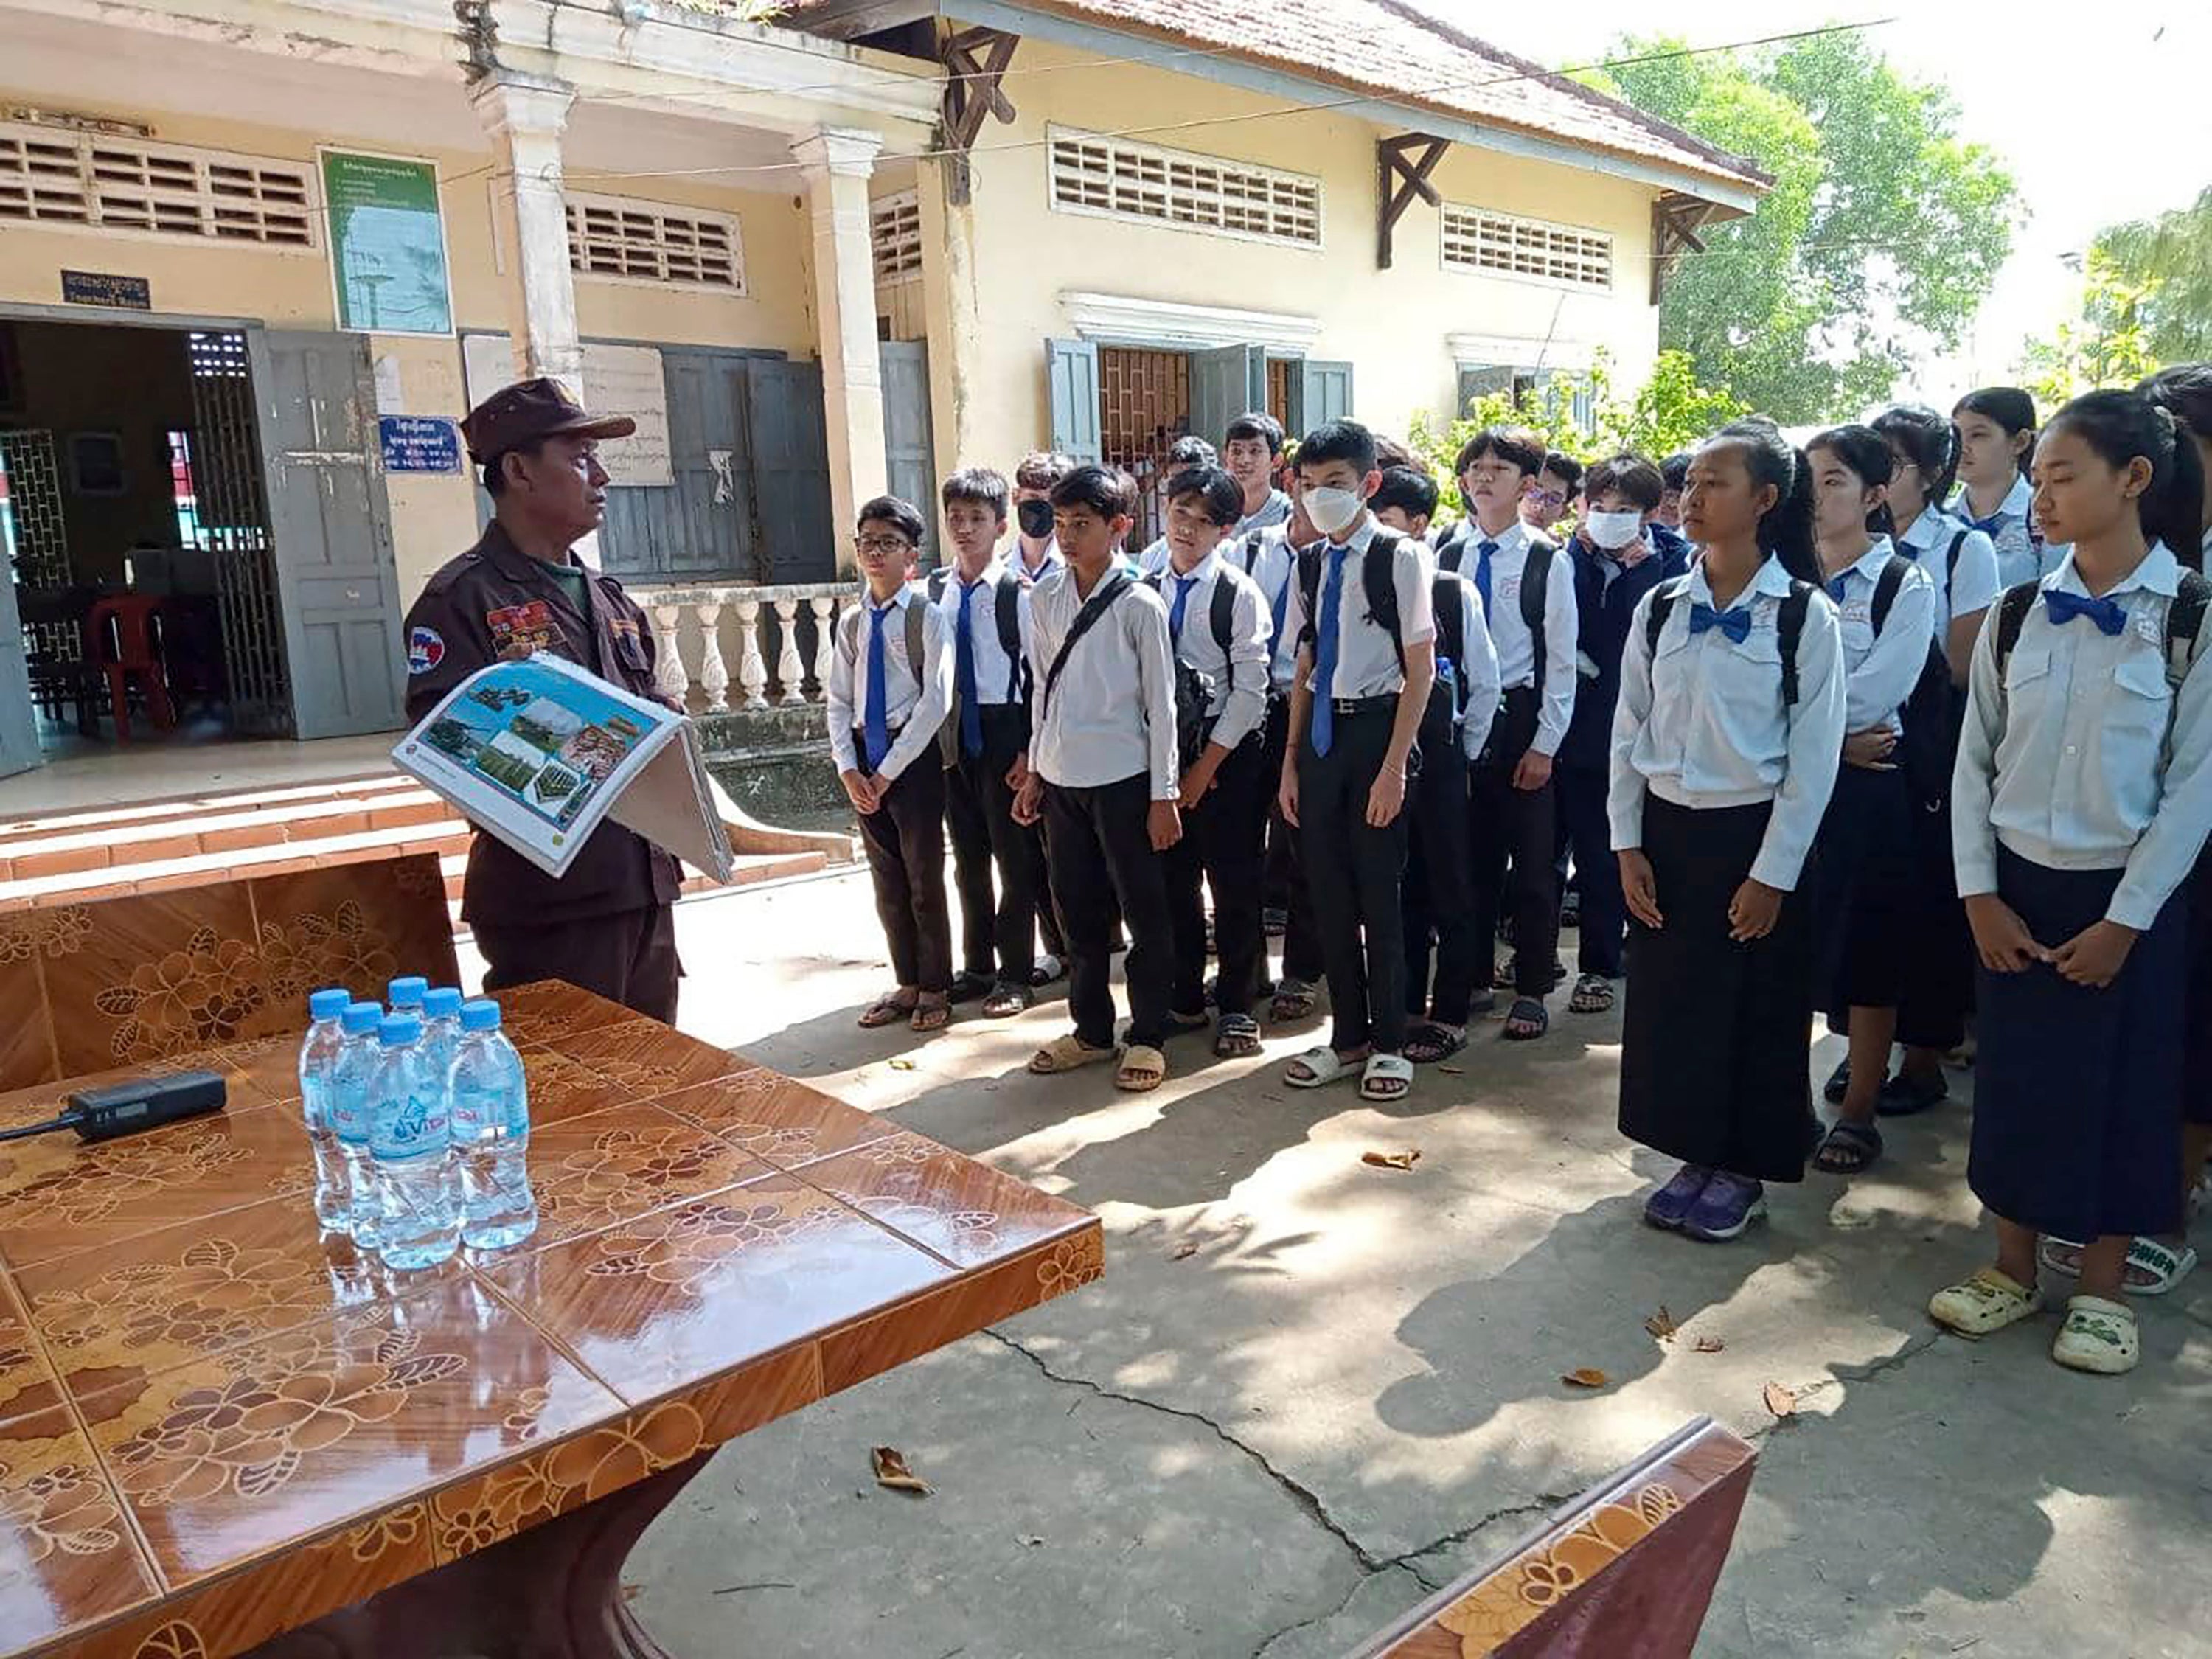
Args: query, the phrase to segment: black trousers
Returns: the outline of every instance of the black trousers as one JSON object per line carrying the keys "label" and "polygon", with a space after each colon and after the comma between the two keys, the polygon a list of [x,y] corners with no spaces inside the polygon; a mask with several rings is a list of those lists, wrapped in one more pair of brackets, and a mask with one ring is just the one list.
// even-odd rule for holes
{"label": "black trousers", "polygon": [[1048,847],[1045,824],[1042,819],[1024,831],[1029,842],[1033,868],[1036,872],[1036,910],[1038,938],[1044,952],[1065,960],[1067,955],[1067,942],[1050,883]]}
{"label": "black trousers", "polygon": [[[1559,898],[1553,879],[1555,779],[1536,791],[1515,788],[1513,774],[1534,737],[1540,705],[1539,691],[1531,686],[1506,692],[1486,755],[1471,775],[1469,842],[1474,890],[1474,947],[1479,966],[1493,959],[1500,909],[1510,901],[1514,921],[1518,995],[1541,1000],[1551,992],[1557,947]],[[1510,886],[1505,877],[1509,857],[1515,873]]]}
{"label": "black trousers", "polygon": [[1146,821],[1152,803],[1150,777],[1140,773],[1111,784],[1085,787],[1045,784],[1044,810],[1051,854],[1051,884],[1069,948],[1069,1006],[1079,1040],[1093,1048],[1111,1047],[1115,1039],[1109,941],[1117,908],[1130,937],[1125,970],[1131,1013],[1127,1040],[1133,1044],[1158,1048],[1166,1036],[1174,950],[1164,860],[1152,848]]}
{"label": "black trousers", "polygon": [[1578,971],[1616,980],[1623,975],[1626,916],[1617,857],[1610,848],[1610,826],[1607,806],[1609,777],[1604,768],[1561,765],[1555,769],[1553,781],[1560,829],[1571,851],[1581,900]]}
{"label": "black trousers", "polygon": [[[1407,1006],[1410,1015],[1457,1027],[1468,1021],[1480,967],[1474,949],[1473,887],[1468,852],[1468,765],[1455,732],[1423,730],[1420,775],[1410,782],[1407,811],[1410,817],[1409,852],[1403,888]],[[1436,970],[1433,988],[1430,977],[1432,938]]]}
{"label": "black trousers", "polygon": [[945,879],[944,823],[945,775],[934,747],[924,750],[892,784],[877,811],[859,816],[860,828],[897,984],[934,994],[949,992],[952,973],[950,919]]}
{"label": "black trousers", "polygon": [[1164,855],[1164,879],[1175,951],[1171,1005],[1178,1014],[1203,1015],[1206,957],[1206,909],[1201,885],[1211,888],[1219,975],[1216,1003],[1220,1013],[1249,1014],[1264,971],[1265,949],[1261,915],[1261,884],[1267,804],[1262,743],[1253,738],[1230,753],[1217,773],[1212,788],[1196,808],[1182,813],[1183,838]]}
{"label": "black trousers", "polygon": [[1012,793],[1005,776],[1026,741],[1026,724],[1018,707],[993,706],[981,708],[983,745],[979,756],[963,755],[945,776],[945,819],[952,846],[955,880],[962,918],[962,963],[967,971],[987,978],[1025,986],[1035,962],[1037,908],[1042,877],[1039,839],[1012,818]]}
{"label": "black trousers", "polygon": [[681,965],[677,951],[672,906],[654,905],[612,914],[535,926],[474,926],[474,942],[488,964],[483,987],[487,994],[546,979],[568,982],[671,1025],[676,1021]]}
{"label": "black trousers", "polygon": [[1409,813],[1402,809],[1389,826],[1376,830],[1365,822],[1368,796],[1387,755],[1395,716],[1389,708],[1335,716],[1332,749],[1326,757],[1315,752],[1309,732],[1298,761],[1301,855],[1321,940],[1333,1007],[1332,1047],[1342,1052],[1369,1045],[1385,1054],[1402,1051],[1407,1024],[1401,885],[1410,833]]}
{"label": "black trousers", "polygon": [[1266,860],[1266,905],[1288,912],[1283,949],[1283,975],[1309,985],[1321,981],[1326,970],[1310,896],[1301,866],[1298,833],[1281,814],[1279,797],[1282,764],[1287,747],[1290,700],[1286,695],[1271,699],[1266,724],[1262,764],[1267,802],[1267,844]]}

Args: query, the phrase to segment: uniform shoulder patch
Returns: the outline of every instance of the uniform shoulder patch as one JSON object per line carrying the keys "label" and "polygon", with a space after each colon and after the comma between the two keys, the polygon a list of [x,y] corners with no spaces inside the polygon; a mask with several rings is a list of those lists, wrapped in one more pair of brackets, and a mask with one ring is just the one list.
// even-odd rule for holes
{"label": "uniform shoulder patch", "polygon": [[420,676],[433,672],[441,663],[447,653],[446,642],[437,630],[426,625],[417,624],[410,630],[408,653],[410,676]]}

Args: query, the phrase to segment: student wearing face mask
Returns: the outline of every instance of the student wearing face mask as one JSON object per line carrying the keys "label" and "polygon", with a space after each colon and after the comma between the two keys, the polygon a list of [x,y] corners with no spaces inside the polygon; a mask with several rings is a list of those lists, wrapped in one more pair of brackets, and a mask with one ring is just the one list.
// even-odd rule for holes
{"label": "student wearing face mask", "polygon": [[1057,453],[1036,452],[1024,458],[1015,471],[1013,497],[1018,534],[1004,562],[1025,587],[1031,587],[1063,564],[1055,539],[1051,493],[1077,466],[1072,457]]}
{"label": "student wearing face mask", "polygon": [[1561,823],[1580,885],[1578,976],[1569,1005],[1574,1013],[1609,1012],[1622,974],[1626,917],[1607,811],[1612,726],[1620,695],[1621,662],[1634,612],[1646,592],[1687,570],[1687,544],[1656,520],[1664,483],[1658,466],[1634,453],[1621,453],[1594,463],[1583,480],[1586,510],[1570,547],[1577,622],[1577,686],[1571,724],[1558,754],[1554,778]]}
{"label": "student wearing face mask", "polygon": [[1294,1088],[1312,1089],[1357,1074],[1363,1100],[1389,1103],[1407,1096],[1413,1073],[1403,1053],[1407,1024],[1401,885],[1407,849],[1407,794],[1416,738],[1434,677],[1434,621],[1426,551],[1417,541],[1380,527],[1366,507],[1381,483],[1372,434],[1358,423],[1340,420],[1309,433],[1297,454],[1304,508],[1325,542],[1301,556],[1287,624],[1303,641],[1279,795],[1285,817],[1297,826],[1328,967],[1334,1029],[1329,1044],[1307,1050],[1291,1063],[1285,1079]]}

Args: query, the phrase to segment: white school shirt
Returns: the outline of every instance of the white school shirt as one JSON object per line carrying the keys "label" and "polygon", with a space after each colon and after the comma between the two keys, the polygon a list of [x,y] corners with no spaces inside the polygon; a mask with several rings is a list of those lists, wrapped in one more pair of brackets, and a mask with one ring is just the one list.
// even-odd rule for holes
{"label": "white school shirt", "polygon": [[[1464,690],[1461,699],[1465,710],[1461,726],[1461,744],[1470,763],[1482,753],[1495,720],[1501,696],[1496,653],[1478,591],[1468,575],[1444,571],[1437,579],[1455,586],[1462,605],[1463,660],[1454,662],[1454,672]],[[1442,650],[1442,635],[1439,629],[1437,647]]]}
{"label": "white school shirt", "polygon": [[[1658,586],[1638,603],[1626,640],[1611,748],[1608,813],[1614,851],[1641,848],[1646,795],[1692,809],[1721,809],[1772,801],[1775,805],[1750,877],[1778,890],[1794,890],[1832,793],[1844,734],[1845,672],[1835,608],[1821,591],[1812,594],[1796,651],[1798,702],[1784,703],[1778,616],[1791,580],[1778,559],[1770,556],[1734,604],[1753,612],[1752,630],[1739,646],[1717,626],[1692,638],[1692,606],[1713,603],[1704,568]],[[1654,653],[1647,643],[1649,617],[1657,595],[1680,588]]]}
{"label": "white school shirt", "polygon": [[[2128,615],[2124,633],[2108,637],[2087,617],[2055,623],[2040,596],[2027,616],[1999,685],[1994,625],[1984,629],[1970,669],[1967,709],[1953,786],[1953,834],[1959,890],[1963,897],[1997,891],[1996,844],[2046,868],[2125,871],[2106,918],[2136,930],[2148,929],[2195,862],[2212,822],[2212,672],[2192,670],[2176,700],[2166,680],[2165,615],[2179,586],[2179,563],[2164,544],[2155,544],[2136,571],[2104,596],[2119,602]],[[2039,586],[2087,597],[2070,554]]]}
{"label": "white school shirt", "polygon": [[1546,653],[1545,678],[1536,731],[1530,747],[1545,757],[1554,755],[1571,726],[1578,672],[1578,618],[1571,556],[1541,532],[1517,519],[1511,526],[1491,538],[1472,518],[1467,521],[1468,534],[1459,541],[1457,570],[1473,580],[1480,562],[1480,544],[1492,540],[1491,601],[1487,615],[1502,685],[1507,691],[1534,685],[1535,645],[1523,617],[1520,589],[1533,538],[1553,548],[1543,611]]}
{"label": "white school shirt", "polygon": [[1287,521],[1261,530],[1261,541],[1246,569],[1246,540],[1224,538],[1216,554],[1245,572],[1259,589],[1271,620],[1270,684],[1275,694],[1287,695],[1295,678],[1299,640],[1289,620],[1290,595],[1295,586],[1297,555],[1287,541]]}
{"label": "white school shirt", "polygon": [[[1876,535],[1865,556],[1824,583],[1838,609],[1846,672],[1845,732],[1850,734],[1873,729],[1901,732],[1899,710],[1911,694],[1927,659],[1927,646],[1937,608],[1935,588],[1922,566],[1909,564],[1878,639],[1874,629],[1873,601],[1883,572],[1895,551],[1890,538]],[[1844,584],[1839,599],[1834,585]]]}
{"label": "white school shirt", "polygon": [[[1179,589],[1187,579],[1189,585],[1180,637],[1170,632],[1177,659],[1206,676],[1212,685],[1207,713],[1217,722],[1210,739],[1232,750],[1265,719],[1267,694],[1267,667],[1273,630],[1266,603],[1257,586],[1221,556],[1225,542],[1212,550],[1186,575],[1170,566],[1161,575],[1160,594],[1172,620]],[[1234,587],[1229,647],[1225,653],[1212,631],[1212,615],[1215,587],[1224,581]]]}
{"label": "white school shirt", "polygon": [[1287,494],[1279,489],[1271,489],[1267,496],[1260,507],[1242,516],[1231,534],[1240,537],[1256,530],[1267,529],[1287,524],[1292,514],[1292,503]]}
{"label": "white school shirt", "polygon": [[1165,569],[1172,560],[1167,539],[1164,535],[1156,538],[1143,549],[1136,562],[1139,574],[1147,576],[1154,575]]}
{"label": "white school shirt", "polygon": [[[1919,563],[1935,586],[1937,597],[1934,636],[1948,659],[1948,625],[1951,621],[1989,608],[1999,595],[1996,550],[1989,537],[1931,506],[1895,540],[1897,550]],[[1948,555],[1953,541],[1963,532],[1954,573]]]}
{"label": "white school shirt", "polygon": [[[1013,665],[1002,648],[997,618],[997,587],[1006,566],[995,556],[973,585],[974,597],[967,602],[979,706],[993,706],[1018,702],[1021,699]],[[964,584],[956,564],[950,567],[936,605],[943,618],[954,664],[954,690],[957,690],[958,623]],[[1017,611],[1022,643],[1025,649],[1030,632],[1030,588],[1022,587],[1018,595]]]}
{"label": "white school shirt", "polygon": [[[830,678],[824,689],[829,737],[834,762],[840,772],[862,769],[854,735],[866,720],[867,670],[872,613],[879,608],[888,612],[882,630],[885,646],[884,712],[886,726],[896,735],[877,773],[886,781],[894,781],[934,743],[950,708],[952,683],[951,630],[918,585],[908,585],[882,608],[864,591],[861,601],[838,617]],[[923,643],[927,659],[919,680],[908,659],[905,606],[924,606]]]}
{"label": "white school shirt", "polygon": [[1045,694],[1051,665],[1085,602],[1072,568],[1063,565],[1032,588],[1029,653],[1036,697],[1030,764],[1046,781],[1068,787],[1096,787],[1140,775],[1149,776],[1153,801],[1175,799],[1180,792],[1172,665],[1164,603],[1149,587],[1111,565],[1099,584],[1121,578],[1128,587],[1073,647],[1050,699]]}
{"label": "white school shirt", "polygon": [[[1333,699],[1353,699],[1398,694],[1406,682],[1389,632],[1373,619],[1362,586],[1365,551],[1381,528],[1371,514],[1365,514],[1345,541],[1326,539],[1320,545],[1320,584],[1316,591],[1316,606],[1324,605],[1331,555],[1339,546],[1347,550],[1341,570],[1338,611],[1338,658],[1328,694]],[[1399,536],[1393,568],[1402,645],[1408,647],[1433,641],[1435,632],[1429,573],[1420,544],[1412,538]],[[1294,639],[1303,639],[1307,621],[1303,588],[1294,580],[1286,607],[1286,629]]]}
{"label": "white school shirt", "polygon": [[1966,487],[1962,484],[1954,491],[1947,510],[1960,524],[1982,529],[1992,539],[1996,561],[2000,591],[2027,582],[2038,581],[2055,569],[2068,550],[2063,545],[2051,547],[2044,544],[2033,522],[2033,488],[2026,475],[2018,475],[1996,512],[1986,520],[1975,520]]}
{"label": "white school shirt", "polygon": [[1024,561],[1020,539],[1017,537],[1011,541],[1000,556],[1003,562],[1011,568],[1025,587],[1031,588],[1054,573],[1065,568],[1065,562],[1057,546],[1056,538],[1048,541],[1041,562],[1035,571],[1031,571]]}

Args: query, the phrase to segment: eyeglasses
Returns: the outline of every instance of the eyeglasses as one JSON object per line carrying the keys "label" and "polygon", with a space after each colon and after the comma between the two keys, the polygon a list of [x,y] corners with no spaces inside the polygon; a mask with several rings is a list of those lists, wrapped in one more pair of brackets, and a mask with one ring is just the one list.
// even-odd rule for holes
{"label": "eyeglasses", "polygon": [[894,555],[911,550],[912,544],[901,537],[883,537],[855,536],[854,542],[855,548],[862,552],[883,555]]}
{"label": "eyeglasses", "polygon": [[1539,490],[1531,492],[1528,499],[1540,505],[1552,507],[1564,507],[1569,498],[1565,493],[1554,490]]}

